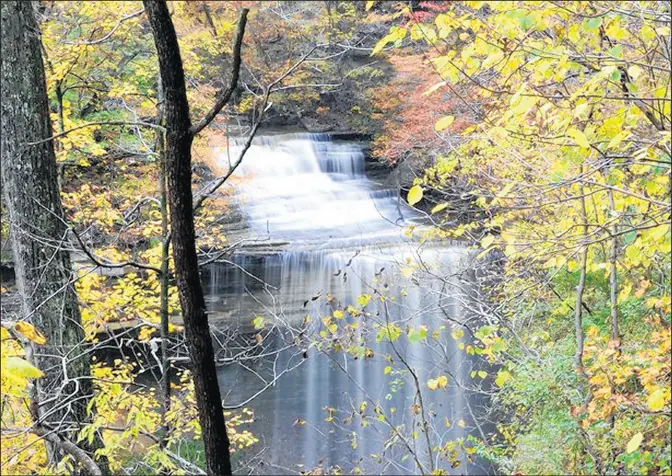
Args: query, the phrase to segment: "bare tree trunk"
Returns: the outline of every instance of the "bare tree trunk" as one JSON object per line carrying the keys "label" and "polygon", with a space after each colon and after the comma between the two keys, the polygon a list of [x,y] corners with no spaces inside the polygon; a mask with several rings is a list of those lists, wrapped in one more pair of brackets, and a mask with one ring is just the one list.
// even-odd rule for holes
{"label": "bare tree trunk", "polygon": [[[611,228],[610,253],[610,305],[611,340],[618,342],[618,348],[620,351],[620,341],[618,307],[618,282],[617,277],[618,241],[617,237],[618,229],[618,225],[614,224]],[[609,199],[610,211],[614,217],[616,212],[613,190],[609,189]]]}
{"label": "bare tree trunk", "polygon": [[588,249],[587,236],[588,232],[587,223],[587,213],[583,185],[580,189],[581,196],[580,201],[580,211],[582,223],[581,227],[582,231],[582,239],[580,253],[579,251],[580,261],[579,265],[580,269],[579,281],[576,288],[575,321],[576,350],[575,357],[575,365],[582,393],[585,394],[585,372],[583,363],[584,343],[585,338],[582,319],[583,301],[583,295],[585,287]]}
{"label": "bare tree trunk", "polygon": [[[1,143],[3,190],[9,217],[18,290],[22,299],[22,319],[29,321],[45,335],[48,344],[28,349],[27,356],[47,375],[36,382],[31,407],[36,426],[53,432],[58,438],[47,439],[50,463],[54,464],[62,457],[64,449],[76,442],[76,436],[82,425],[89,422],[87,408],[92,392],[89,355],[84,338],[77,298],[73,284],[73,274],[67,246],[67,229],[57,183],[57,170],[53,144],[49,141],[29,146],[25,144],[51,137],[52,133],[38,28],[34,15],[32,2],[3,1],[1,7],[2,29],[1,121],[2,131]],[[89,455],[103,444],[98,437],[90,445],[84,442],[79,445]],[[97,462],[104,471],[107,463],[101,458]]]}
{"label": "bare tree trunk", "polygon": [[199,271],[195,239],[191,174],[191,147],[194,135],[207,126],[230,98],[237,83],[241,59],[240,54],[246,20],[247,10],[242,11],[234,46],[232,79],[229,88],[219,96],[213,109],[192,128],[183,69],[177,38],[165,1],[145,0],[144,4],[151,26],[158,55],[162,85],[164,90],[165,154],[172,235],[173,255],[186,338],[189,350],[200,423],[205,450],[207,470],[210,475],[232,474],[228,440],[214,357],[213,347]]}

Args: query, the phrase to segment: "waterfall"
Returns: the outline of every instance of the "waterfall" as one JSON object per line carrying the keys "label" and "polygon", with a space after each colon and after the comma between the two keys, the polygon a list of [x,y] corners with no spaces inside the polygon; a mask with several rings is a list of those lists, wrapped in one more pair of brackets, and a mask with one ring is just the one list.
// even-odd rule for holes
{"label": "waterfall", "polygon": [[[259,137],[253,142],[236,174],[241,180],[238,192],[241,207],[253,231],[260,236],[287,240],[294,243],[331,241],[330,246],[341,246],[340,240],[347,240],[350,244],[386,240],[399,240],[404,226],[418,221],[419,214],[396,197],[398,191],[387,189],[368,179],[365,174],[365,158],[360,147],[352,143],[332,142],[323,134],[294,134]],[[218,155],[222,167],[226,168],[229,157],[237,157],[243,145],[234,143],[229,150]]]}
{"label": "waterfall", "polygon": [[[393,351],[402,353],[407,363],[416,369],[421,382],[447,372],[459,382],[466,379],[474,364],[459,351],[445,319],[462,320],[465,291],[447,276],[463,272],[470,255],[461,247],[424,245],[409,239],[403,231],[410,224],[421,224],[421,215],[398,198],[398,193],[366,178],[364,153],[355,143],[331,142],[326,135],[295,134],[257,137],[238,171],[235,198],[254,236],[291,243],[289,247],[264,253],[242,250],[233,254],[230,265],[212,266],[204,270],[204,279],[209,285],[211,318],[215,322],[237,322],[251,333],[251,318],[258,315],[292,326],[302,322],[307,314],[312,317],[312,332],[317,332],[322,318],[331,314],[332,306],[356,304],[359,296],[365,293],[376,296],[366,308],[371,322],[386,316],[404,328],[425,325],[433,329],[444,329],[436,346],[399,343],[395,350],[387,342],[377,342],[373,331],[367,343],[374,356],[354,359],[340,354],[329,356],[311,349],[307,362],[284,376],[249,404],[257,416],[252,429],[267,447],[267,472],[303,471],[316,467],[339,466],[347,473],[358,465],[364,472],[400,474],[418,471],[396,446],[386,458],[392,462],[376,466],[370,455],[382,453],[386,444],[379,425],[363,426],[358,420],[350,429],[336,431],[325,419],[329,409],[357,409],[367,396],[377,398],[386,412],[394,408],[393,424],[407,424],[412,418],[409,412],[417,394],[413,386],[393,384],[393,377],[384,371],[392,359],[400,364]],[[221,369],[220,379],[229,403],[240,402],[261,389],[278,369],[286,368],[302,358],[289,351],[253,368],[235,365]],[[465,399],[459,385],[452,384],[448,391],[427,393],[425,403],[439,422],[452,421],[451,427],[438,428],[432,438],[466,436],[469,432],[454,423],[468,418]],[[220,160],[236,157],[241,145],[236,143]],[[421,438],[416,442],[419,452],[426,452],[426,443]],[[438,350],[452,354],[444,360],[436,359]],[[388,299],[384,303],[375,292],[383,288]],[[286,339],[278,332],[276,347],[282,347]],[[331,304],[326,303],[326,295],[334,296]]]}

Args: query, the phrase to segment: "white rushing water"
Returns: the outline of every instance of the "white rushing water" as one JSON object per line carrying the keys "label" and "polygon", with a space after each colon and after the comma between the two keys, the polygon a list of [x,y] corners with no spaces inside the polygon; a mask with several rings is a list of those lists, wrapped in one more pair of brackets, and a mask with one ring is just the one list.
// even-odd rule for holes
{"label": "white rushing water", "polygon": [[[398,198],[397,191],[384,188],[368,179],[365,174],[365,158],[359,146],[351,143],[333,142],[324,134],[293,134],[258,137],[253,142],[235,176],[242,178],[238,193],[242,209],[253,231],[259,236],[294,241],[319,241],[344,239],[351,243],[401,239],[404,226],[418,221],[419,214]],[[226,169],[229,155],[223,152],[218,159],[222,167]],[[242,145],[233,145],[229,153],[231,157],[237,157]]]}
{"label": "white rushing water", "polygon": [[[385,316],[403,328],[425,325],[434,330],[464,318],[465,280],[453,281],[452,274],[467,275],[468,252],[460,247],[422,245],[407,238],[404,232],[409,224],[420,223],[420,215],[399,198],[396,190],[389,190],[366,178],[364,156],[357,144],[332,142],[324,135],[294,134],[258,137],[236,173],[239,178],[235,196],[253,235],[290,243],[285,249],[268,253],[238,251],[231,257],[232,265],[213,266],[205,270],[204,279],[213,316],[224,316],[224,321],[242,323],[249,331],[252,318],[262,316],[270,323],[298,324],[309,314],[316,332],[323,316],[329,315],[334,301],[344,307],[356,303],[359,295],[381,292],[394,299],[385,302],[375,299],[367,306],[371,328]],[[419,469],[398,445],[386,448],[389,433],[384,424],[363,425],[357,418],[351,426],[342,424],[348,410],[357,409],[367,396],[375,398],[386,412],[397,409],[390,417],[393,425],[412,425],[414,417],[408,412],[415,400],[415,390],[410,384],[390,384],[396,376],[385,373],[392,352],[387,342],[376,342],[374,331],[367,342],[374,354],[371,358],[333,357],[312,350],[290,349],[265,361],[223,367],[219,377],[228,404],[234,405],[263,390],[276,374],[306,359],[300,366],[286,374],[247,405],[256,412],[251,431],[261,439],[258,449],[264,447],[265,466],[256,471],[273,474],[339,466],[346,474],[356,466],[368,473],[413,474]],[[469,419],[462,387],[473,366],[446,331],[445,338],[433,346],[415,346],[399,341],[399,348],[422,382],[439,374],[448,374],[455,380],[447,391],[427,395],[425,403],[440,424],[432,438],[433,444],[468,435],[471,430],[454,423]],[[281,331],[274,336],[267,349],[284,347],[288,341]],[[423,464],[427,464],[425,440],[414,442]],[[329,408],[339,412],[339,428],[328,422]],[[463,460],[459,473],[475,466]],[[370,455],[386,453],[381,464]],[[331,305],[325,301],[328,294],[335,298]],[[236,146],[229,153],[236,158]],[[443,421],[453,422],[449,429]]]}

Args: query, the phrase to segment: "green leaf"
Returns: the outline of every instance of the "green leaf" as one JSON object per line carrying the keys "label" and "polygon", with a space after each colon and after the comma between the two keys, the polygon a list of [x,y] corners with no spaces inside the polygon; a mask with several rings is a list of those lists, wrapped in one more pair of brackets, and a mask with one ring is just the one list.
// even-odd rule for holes
{"label": "green leaf", "polygon": [[590,32],[594,32],[598,30],[602,23],[602,18],[600,17],[593,17],[595,18],[590,18],[585,20],[582,26],[586,30]]}
{"label": "green leaf", "polygon": [[518,18],[520,26],[523,30],[527,30],[533,25],[534,21],[533,17],[530,15],[523,15]]}
{"label": "green leaf", "polygon": [[621,45],[617,45],[608,50],[608,54],[615,57],[620,58],[622,55],[623,50],[623,46]]}
{"label": "green leaf", "polygon": [[415,185],[408,191],[407,199],[408,203],[412,206],[419,202],[423,197],[423,188],[419,185]]}
{"label": "green leaf", "polygon": [[439,132],[446,129],[447,128],[453,123],[455,119],[454,116],[445,116],[439,120],[435,125],[435,129],[438,133]]}
{"label": "green leaf", "polygon": [[627,246],[628,245],[634,242],[637,237],[637,232],[636,230],[632,230],[624,235],[624,242]]}
{"label": "green leaf", "polygon": [[421,326],[417,329],[410,328],[408,331],[408,338],[410,343],[415,344],[425,339],[427,335],[427,330],[426,326]]}

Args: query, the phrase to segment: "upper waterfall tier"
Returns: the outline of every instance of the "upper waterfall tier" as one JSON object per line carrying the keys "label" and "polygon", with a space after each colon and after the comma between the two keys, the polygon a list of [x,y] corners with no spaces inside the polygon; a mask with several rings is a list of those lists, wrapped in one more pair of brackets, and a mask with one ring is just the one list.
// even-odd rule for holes
{"label": "upper waterfall tier", "polygon": [[[365,176],[365,156],[357,144],[333,142],[324,134],[284,134],[256,137],[235,175],[240,179],[237,192],[241,208],[253,232],[260,237],[296,242],[309,241],[325,246],[344,240],[358,244],[402,239],[404,227],[419,220],[419,213],[400,200],[397,190],[386,189]],[[225,150],[219,157],[220,165],[226,169],[229,156],[236,159],[243,145],[233,143],[228,154]]]}

